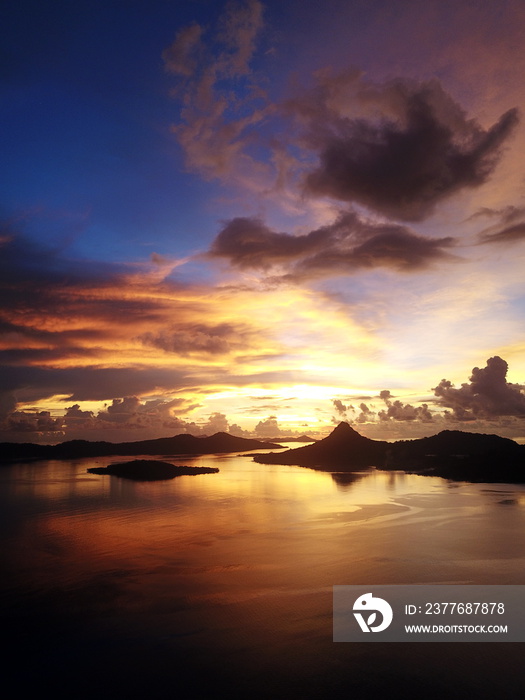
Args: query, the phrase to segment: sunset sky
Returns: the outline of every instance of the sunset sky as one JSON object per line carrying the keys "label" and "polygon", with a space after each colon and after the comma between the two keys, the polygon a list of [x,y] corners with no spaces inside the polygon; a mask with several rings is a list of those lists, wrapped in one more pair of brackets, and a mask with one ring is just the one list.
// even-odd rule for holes
{"label": "sunset sky", "polygon": [[525,438],[525,49],[525,4],[520,0],[306,0],[221,2],[217,0],[21,0],[0,10],[3,31],[1,148],[3,172],[1,210],[0,439],[51,442],[74,438],[124,440],[224,430],[240,435],[324,434],[342,419],[372,438],[431,435],[445,428],[490,432]]}

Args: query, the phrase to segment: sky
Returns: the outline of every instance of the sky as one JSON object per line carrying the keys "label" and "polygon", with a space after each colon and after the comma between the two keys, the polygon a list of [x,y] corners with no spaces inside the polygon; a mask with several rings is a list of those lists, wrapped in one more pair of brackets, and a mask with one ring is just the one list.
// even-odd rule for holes
{"label": "sky", "polygon": [[525,211],[523,154],[525,150],[525,4],[520,0],[335,0],[315,1],[119,0],[19,0],[0,9],[3,43],[0,65],[2,182],[0,205],[0,440],[54,443],[69,439],[137,440],[188,432],[198,435],[224,431],[243,436],[325,435],[342,419],[369,437],[400,440],[455,428],[525,439]]}

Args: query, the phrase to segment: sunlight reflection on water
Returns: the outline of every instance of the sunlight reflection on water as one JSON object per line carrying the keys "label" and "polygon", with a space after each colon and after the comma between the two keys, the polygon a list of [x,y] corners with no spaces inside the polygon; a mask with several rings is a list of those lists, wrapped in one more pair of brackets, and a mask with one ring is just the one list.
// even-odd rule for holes
{"label": "sunlight reflection on water", "polygon": [[[118,665],[153,644],[164,661],[148,656],[150,671],[160,662],[160,675],[173,667],[173,654],[184,650],[190,667],[224,683],[234,658],[237,680],[250,686],[261,664],[275,675],[276,693],[284,693],[292,679],[302,692],[288,697],[324,697],[316,685],[329,669],[346,690],[354,683],[339,666],[343,657],[371,652],[343,649],[331,643],[331,591],[334,584],[450,583],[523,583],[525,567],[525,488],[521,486],[451,483],[438,478],[374,471],[342,476],[298,467],[256,465],[247,454],[171,459],[178,464],[219,467],[221,473],[179,477],[170,481],[142,483],[87,473],[89,466],[104,466],[118,458],[22,464],[4,468],[0,474],[0,497],[4,568],[1,608],[19,636],[22,622],[32,631],[25,639],[46,640],[44,658],[76,647],[79,657],[72,668],[79,671],[91,643],[118,645],[127,652],[113,661]],[[419,652],[429,678],[435,670],[428,652]],[[398,648],[384,661],[392,674],[398,673],[390,660],[403,654]],[[64,633],[49,642],[49,620]]]}

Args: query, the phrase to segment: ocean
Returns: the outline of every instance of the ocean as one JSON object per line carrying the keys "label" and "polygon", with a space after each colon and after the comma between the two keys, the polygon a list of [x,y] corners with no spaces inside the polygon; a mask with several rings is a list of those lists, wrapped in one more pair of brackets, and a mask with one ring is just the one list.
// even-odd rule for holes
{"label": "ocean", "polygon": [[136,482],[86,472],[88,468],[123,460],[111,458],[23,463],[0,467],[0,526],[2,541],[0,608],[8,650],[4,657],[4,685],[14,681],[18,693],[47,691],[56,698],[264,698],[310,700],[325,698],[525,698],[524,643],[333,643],[332,638],[332,589],[333,585],[438,584],[525,584],[525,485],[463,483],[396,472],[369,471],[352,474],[334,474],[297,467],[255,464],[249,454],[169,459],[176,464],[219,467],[220,473],[178,477],[164,482]]}

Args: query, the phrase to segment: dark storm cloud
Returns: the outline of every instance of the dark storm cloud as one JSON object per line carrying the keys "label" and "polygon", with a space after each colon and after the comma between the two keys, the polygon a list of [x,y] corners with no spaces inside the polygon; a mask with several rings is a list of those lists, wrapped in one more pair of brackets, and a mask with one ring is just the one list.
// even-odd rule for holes
{"label": "dark storm cloud", "polygon": [[487,359],[487,366],[483,368],[474,367],[468,383],[463,383],[460,388],[456,388],[449,380],[443,379],[433,390],[441,405],[451,408],[456,419],[461,420],[470,420],[476,418],[493,418],[501,416],[510,416],[521,417],[525,416],[525,394],[522,385],[509,383],[506,379],[508,363],[498,356]]}
{"label": "dark storm cloud", "polygon": [[366,268],[385,267],[401,271],[421,270],[427,267],[434,261],[453,257],[446,251],[456,243],[452,237],[433,239],[418,235],[405,226],[390,224],[377,224],[362,219],[355,212],[347,212],[342,214],[330,225],[297,236],[272,231],[259,219],[237,218],[228,222],[212,243],[209,253],[210,257],[225,257],[236,267],[266,269],[276,265],[285,265],[290,278],[302,278],[321,275],[340,274]]}
{"label": "dark storm cloud", "polygon": [[[503,146],[518,122],[517,109],[508,110],[491,128],[485,129],[468,117],[436,81],[418,84],[400,79],[376,89],[362,82],[354,88],[354,97],[375,106],[376,116],[354,118],[347,116],[348,102],[335,100],[333,88],[317,93],[318,102],[307,110],[304,102],[289,103],[289,109],[300,114],[306,129],[306,143],[319,154],[319,165],[305,177],[305,188],[308,194],[326,196],[342,201],[359,203],[390,218],[408,221],[420,221],[429,216],[437,204],[462,189],[476,187],[487,181],[497,164]],[[349,79],[356,83],[355,75]]]}

